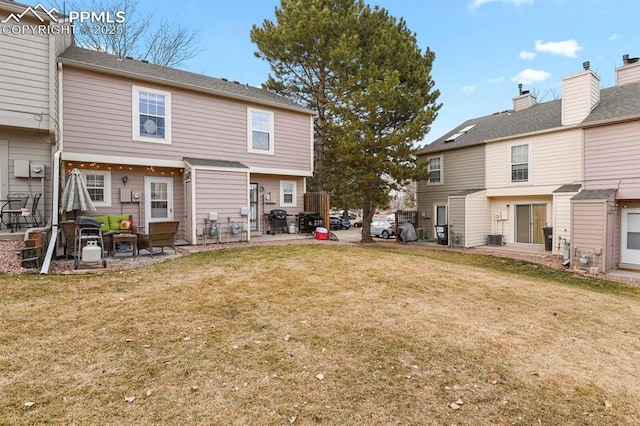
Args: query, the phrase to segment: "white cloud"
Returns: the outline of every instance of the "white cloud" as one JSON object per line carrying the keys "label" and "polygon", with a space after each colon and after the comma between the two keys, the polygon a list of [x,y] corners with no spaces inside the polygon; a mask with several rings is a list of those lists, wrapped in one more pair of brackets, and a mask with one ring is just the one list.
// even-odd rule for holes
{"label": "white cloud", "polygon": [[583,47],[579,45],[577,41],[573,39],[559,42],[551,42],[543,43],[542,40],[535,40],[535,50],[539,52],[544,52],[568,57],[573,58],[577,58],[577,52],[583,49]]}
{"label": "white cloud", "polygon": [[498,84],[504,81],[504,77],[502,75],[501,77],[493,78],[488,79],[487,82],[490,84]]}
{"label": "white cloud", "polygon": [[551,74],[545,71],[539,70],[535,70],[527,68],[519,73],[519,74],[511,78],[512,81],[524,84],[531,84],[544,81],[549,78]]}
{"label": "white cloud", "polygon": [[470,8],[477,8],[485,4],[496,2],[500,2],[504,4],[512,4],[518,6],[522,5],[523,4],[528,4],[532,5],[534,4],[534,0],[473,0],[469,5]]}
{"label": "white cloud", "polygon": [[519,54],[520,59],[529,60],[535,59],[536,53],[532,52],[528,52],[523,50]]}
{"label": "white cloud", "polygon": [[614,33],[614,34],[611,35],[608,39],[609,41],[613,41],[617,40],[621,38],[621,36],[618,36],[620,35]]}
{"label": "white cloud", "polygon": [[474,85],[470,85],[468,86],[464,86],[462,87],[462,91],[466,93],[471,93],[475,92],[476,88]]}

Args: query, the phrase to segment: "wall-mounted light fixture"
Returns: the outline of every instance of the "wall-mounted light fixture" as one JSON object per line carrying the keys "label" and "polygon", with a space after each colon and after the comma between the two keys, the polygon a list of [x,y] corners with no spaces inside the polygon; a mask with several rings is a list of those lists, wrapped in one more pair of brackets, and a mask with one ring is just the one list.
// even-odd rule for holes
{"label": "wall-mounted light fixture", "polygon": [[128,181],[128,176],[126,175],[122,177],[122,181],[125,186]]}

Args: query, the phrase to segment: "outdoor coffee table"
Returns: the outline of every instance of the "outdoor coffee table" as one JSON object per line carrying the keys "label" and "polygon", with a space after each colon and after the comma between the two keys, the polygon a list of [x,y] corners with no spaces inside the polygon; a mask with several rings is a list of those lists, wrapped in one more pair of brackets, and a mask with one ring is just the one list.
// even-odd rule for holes
{"label": "outdoor coffee table", "polygon": [[131,249],[124,251],[119,251],[119,253],[126,253],[130,252],[133,254],[133,258],[137,256],[137,234],[112,234],[111,255],[113,257],[115,257],[117,244],[126,243],[130,245]]}

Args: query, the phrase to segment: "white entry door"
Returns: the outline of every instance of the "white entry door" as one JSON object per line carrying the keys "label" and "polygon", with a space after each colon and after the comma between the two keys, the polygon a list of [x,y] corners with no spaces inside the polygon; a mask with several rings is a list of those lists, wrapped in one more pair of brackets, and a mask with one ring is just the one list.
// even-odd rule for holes
{"label": "white entry door", "polygon": [[621,227],[621,263],[629,264],[640,265],[640,209],[622,208]]}
{"label": "white entry door", "polygon": [[145,225],[151,222],[155,222],[173,220],[173,178],[161,177],[145,177]]}

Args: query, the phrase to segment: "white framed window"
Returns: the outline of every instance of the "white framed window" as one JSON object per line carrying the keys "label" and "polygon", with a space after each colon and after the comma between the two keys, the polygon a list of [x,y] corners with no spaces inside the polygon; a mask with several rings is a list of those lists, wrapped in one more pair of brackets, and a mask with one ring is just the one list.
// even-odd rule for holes
{"label": "white framed window", "polygon": [[280,206],[296,207],[297,191],[297,186],[295,181],[280,181]]}
{"label": "white framed window", "polygon": [[527,143],[522,145],[516,145],[511,147],[511,182],[527,182],[529,175],[529,147]]}
{"label": "white framed window", "polygon": [[269,154],[274,155],[274,116],[273,112],[249,108],[247,109],[248,137],[248,152],[255,153]]}
{"label": "white framed window", "polygon": [[432,157],[428,158],[428,172],[429,174],[427,180],[427,184],[434,185],[443,184],[443,159],[440,155],[439,157]]}
{"label": "white framed window", "polygon": [[96,207],[107,207],[111,206],[111,171],[83,170],[82,172],[82,176],[89,194],[93,202]]}
{"label": "white framed window", "polygon": [[157,143],[171,143],[171,92],[148,88],[132,85],[132,140]]}

